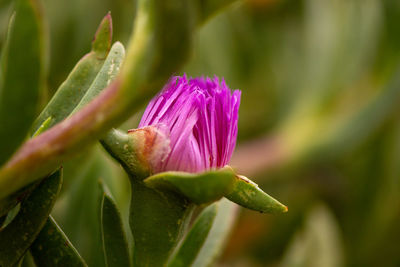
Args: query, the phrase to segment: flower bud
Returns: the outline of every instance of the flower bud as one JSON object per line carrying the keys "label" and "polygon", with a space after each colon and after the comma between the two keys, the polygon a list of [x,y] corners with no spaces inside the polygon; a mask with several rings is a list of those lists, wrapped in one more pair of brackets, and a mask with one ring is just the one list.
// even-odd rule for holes
{"label": "flower bud", "polygon": [[158,95],[151,100],[144,113],[139,125],[140,128],[130,132],[140,131],[145,135],[149,135],[148,127],[151,126],[157,129],[150,136],[146,136],[146,142],[143,146],[143,155],[147,160],[152,173],[167,171],[173,171],[200,172],[225,166],[229,161],[234,150],[237,136],[238,108],[239,110],[241,92],[239,90],[231,91],[222,79],[221,83],[217,78],[190,78],[184,77],[173,77]]}

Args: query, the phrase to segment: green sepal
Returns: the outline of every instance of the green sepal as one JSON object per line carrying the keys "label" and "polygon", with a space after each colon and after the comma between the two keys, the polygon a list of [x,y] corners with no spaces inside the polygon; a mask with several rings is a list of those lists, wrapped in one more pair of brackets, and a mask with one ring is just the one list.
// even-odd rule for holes
{"label": "green sepal", "polygon": [[121,42],[117,42],[113,44],[113,45],[104,63],[93,82],[87,91],[78,104],[74,109],[72,113],[74,113],[79,110],[86,105],[98,95],[104,89],[114,80],[117,75],[122,64],[123,60],[125,56],[125,51],[124,47]]}
{"label": "green sepal", "polygon": [[25,139],[37,112],[44,87],[45,73],[45,57],[43,23],[43,19],[38,1],[26,0],[16,0],[15,14],[11,19],[7,37],[2,51],[0,73],[0,164],[4,163]]}
{"label": "green sepal", "polygon": [[132,266],[131,259],[129,252],[129,248],[125,232],[123,226],[122,222],[121,215],[114,201],[111,196],[107,192],[108,190],[104,189],[102,193],[101,208],[100,214],[101,224],[101,231],[103,248],[105,264],[110,267],[115,266],[115,267],[124,266]]}
{"label": "green sepal", "polygon": [[177,252],[169,262],[168,267],[182,267],[189,266],[193,263],[196,258],[206,239],[210,231],[217,213],[218,209],[218,203],[214,203],[204,209],[198,217],[190,230],[179,247]]}
{"label": "green sepal", "polygon": [[171,190],[181,194],[196,204],[202,204],[215,201],[232,191],[234,184],[236,180],[234,171],[229,166],[218,170],[214,170],[196,174],[194,173],[180,172],[174,171],[158,173],[145,179],[144,182],[148,187],[164,190]]}
{"label": "green sepal", "polygon": [[61,187],[62,179],[62,170],[58,170],[53,174],[43,180],[25,201],[21,203],[21,207],[19,212],[13,220],[4,228],[0,230],[0,266],[12,266],[16,264],[26,252],[41,230],[47,220]]}
{"label": "green sepal", "polygon": [[[47,118],[52,117],[50,127],[56,124],[64,119],[73,111],[92,84],[103,65],[106,57],[98,56],[99,51],[93,51],[90,52],[80,59],[66,79],[60,86],[52,98],[33,124],[32,132],[35,132]],[[108,14],[103,20],[99,26],[99,27],[94,38],[97,44],[95,47],[100,46],[100,42],[103,42],[102,47],[111,47],[111,38],[97,38],[97,34],[103,33],[107,30],[108,32],[110,30],[109,26],[111,23],[111,16]],[[110,32],[111,37],[112,32]]]}
{"label": "green sepal", "polygon": [[71,266],[88,266],[68,239],[62,230],[50,215],[44,226],[30,248],[30,251],[35,262],[37,266],[46,267]]}
{"label": "green sepal", "polygon": [[283,213],[288,211],[287,207],[272,197],[267,194],[259,188],[257,184],[245,177],[241,175],[236,175],[233,190],[229,194],[225,195],[226,198],[246,208],[254,210],[265,213]]}

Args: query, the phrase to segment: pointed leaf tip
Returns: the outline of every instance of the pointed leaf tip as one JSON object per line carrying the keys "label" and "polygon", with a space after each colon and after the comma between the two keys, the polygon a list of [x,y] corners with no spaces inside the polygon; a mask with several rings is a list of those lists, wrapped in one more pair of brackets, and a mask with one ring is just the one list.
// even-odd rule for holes
{"label": "pointed leaf tip", "polygon": [[237,175],[232,192],[224,196],[233,202],[234,202],[246,208],[254,210],[261,212],[270,213],[284,213],[288,211],[288,208],[272,197],[267,194],[258,187],[258,185],[246,177],[241,175]]}
{"label": "pointed leaf tip", "polygon": [[100,216],[101,222],[101,231],[103,247],[104,259],[106,263],[106,266],[112,267],[115,266],[132,266],[130,257],[129,252],[129,247],[127,241],[126,234],[124,230],[121,215],[107,187],[104,183],[100,182],[102,193]]}
{"label": "pointed leaf tip", "polygon": [[103,59],[106,57],[111,47],[112,37],[112,19],[111,14],[112,13],[108,12],[101,22],[97,30],[93,40],[92,43],[92,49],[95,53],[98,58]]}
{"label": "pointed leaf tip", "polygon": [[76,249],[72,244],[53,218],[50,215],[44,226],[30,248],[30,251],[34,260],[36,266],[48,267],[53,266],[66,266],[87,267],[87,265]]}

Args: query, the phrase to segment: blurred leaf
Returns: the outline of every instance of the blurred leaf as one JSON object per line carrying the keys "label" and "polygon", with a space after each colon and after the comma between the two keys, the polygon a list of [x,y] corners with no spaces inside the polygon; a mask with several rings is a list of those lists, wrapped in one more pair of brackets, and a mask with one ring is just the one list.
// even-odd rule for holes
{"label": "blurred leaf", "polygon": [[40,11],[39,2],[36,0],[16,0],[15,15],[11,18],[6,44],[3,49],[1,61],[0,80],[0,138],[1,142],[0,159],[0,164],[6,161],[25,138],[36,114],[38,108],[41,92],[43,88],[45,72],[44,69],[44,61],[45,52],[44,48],[43,17]]}
{"label": "blurred leaf", "polygon": [[118,210],[116,205],[110,196],[103,190],[101,206],[101,227],[103,248],[106,266],[132,266],[129,253],[129,247],[127,241],[126,235],[124,231],[120,212]]}
{"label": "blurred leaf", "polygon": [[197,204],[208,203],[219,199],[230,192],[236,179],[234,171],[229,166],[215,171],[209,171],[197,174],[182,172],[178,172],[174,171],[158,173],[145,179],[144,182],[147,186],[154,188],[174,191],[178,192]]}
{"label": "blurred leaf", "polygon": [[170,261],[168,265],[170,267],[181,267],[190,266],[194,262],[208,235],[212,226],[218,210],[218,203],[213,203],[202,211],[192,227],[178,249],[177,253],[173,257]]}
{"label": "blurred leaf", "polygon": [[[51,127],[61,121],[69,115],[80,101],[92,84],[103,65],[106,57],[101,55],[106,52],[104,49],[111,46],[111,37],[112,32],[110,31],[111,21],[111,16],[108,14],[102,21],[97,30],[96,34],[101,34],[101,38],[94,37],[93,49],[98,49],[98,50],[90,52],[80,59],[66,79],[60,86],[52,98],[36,120],[33,126],[33,131],[36,131],[47,118],[52,117]],[[109,38],[105,38],[104,33],[109,33]],[[102,45],[101,42],[105,42]]]}
{"label": "blurred leaf", "polygon": [[258,185],[247,178],[241,175],[236,175],[234,184],[233,191],[225,196],[225,197],[234,202],[246,208],[254,210],[261,212],[272,213],[278,213],[287,212],[288,208],[261,190]]}
{"label": "blurred leaf", "polygon": [[328,136],[329,137],[327,144],[329,147],[327,153],[333,153],[337,155],[341,155],[358,145],[364,141],[375,132],[381,128],[387,120],[393,117],[397,108],[400,103],[400,64],[393,73],[387,83],[383,86],[382,90],[363,107],[358,110],[358,112],[354,112],[347,120],[343,120],[341,125],[339,125],[334,133]]}
{"label": "blurred leaf", "polygon": [[51,216],[47,220],[44,226],[30,248],[31,253],[37,266],[43,267],[72,266],[87,266],[84,261],[57,224]]}
{"label": "blurred leaf", "polygon": [[283,260],[282,266],[289,267],[314,267],[322,266],[327,267],[338,267],[343,266],[343,257],[340,237],[341,234],[335,219],[328,209],[323,206],[316,206],[311,211],[307,218],[305,227],[303,231],[296,235]]}
{"label": "blurred leaf", "polygon": [[55,202],[57,195],[60,190],[62,181],[62,170],[59,170],[47,178],[44,179],[26,200],[21,204],[21,208],[18,214],[10,224],[0,231],[0,266],[11,266],[17,263],[25,253],[33,242],[45,223]]}
{"label": "blurred leaf", "polygon": [[145,186],[142,182],[131,179],[132,188],[130,214],[130,224],[135,243],[133,257],[134,255],[134,266],[164,266],[173,250],[176,246],[182,235],[182,233],[188,223],[189,216],[193,210],[193,206],[189,202],[179,195],[173,192],[165,191],[160,192]]}
{"label": "blurred leaf", "polygon": [[79,103],[75,108],[72,113],[77,111],[82,108],[97,96],[104,89],[114,80],[118,73],[121,65],[125,56],[125,51],[124,47],[120,42],[116,42],[112,47],[102,67],[98,73],[96,77],[85,94],[82,98]]}
{"label": "blurred leaf", "polygon": [[197,7],[200,13],[200,22],[203,22],[209,18],[213,15],[214,15],[221,9],[233,3],[238,0],[197,0]]}
{"label": "blurred leaf", "polygon": [[190,267],[206,267],[211,265],[222,252],[225,244],[228,240],[228,238],[235,221],[237,206],[226,199],[223,199],[217,203],[217,209],[218,211],[213,223],[212,227],[208,235],[206,240],[203,245],[194,262]]}

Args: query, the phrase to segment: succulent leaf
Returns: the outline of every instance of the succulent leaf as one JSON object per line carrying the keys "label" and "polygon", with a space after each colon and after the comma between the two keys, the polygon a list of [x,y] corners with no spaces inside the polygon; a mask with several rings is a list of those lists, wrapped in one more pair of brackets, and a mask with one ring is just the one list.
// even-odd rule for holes
{"label": "succulent leaf", "polygon": [[207,238],[213,224],[218,211],[218,203],[214,203],[204,209],[201,213],[196,220],[180,246],[177,252],[169,262],[167,267],[181,267],[190,266],[196,258],[205,241]]}
{"label": "succulent leaf", "polygon": [[217,214],[214,220],[210,231],[206,239],[191,267],[206,267],[211,266],[216,259],[222,252],[227,239],[232,229],[237,213],[237,206],[231,202],[225,199],[223,199],[217,203]]}
{"label": "succulent leaf", "polygon": [[116,42],[112,47],[104,63],[93,82],[72,113],[74,113],[83,107],[96,97],[100,92],[104,89],[114,80],[118,73],[123,61],[125,55],[125,51],[124,47],[120,42]]}
{"label": "succulent leaf", "polygon": [[47,220],[61,187],[62,179],[62,170],[59,170],[47,178],[44,179],[25,201],[21,203],[21,207],[19,212],[13,220],[4,228],[0,232],[0,266],[11,266],[15,265],[28,249],[35,239],[43,227]]}
{"label": "succulent leaf", "polygon": [[15,14],[12,18],[10,24],[6,42],[2,52],[0,74],[0,148],[0,164],[4,163],[24,140],[34,119],[39,107],[40,98],[44,87],[45,67],[44,33],[43,30],[43,17],[40,13],[39,1],[21,0],[16,1]]}
{"label": "succulent leaf", "polygon": [[157,191],[146,186],[141,182],[133,179],[131,180],[132,188],[132,197],[130,211],[130,224],[135,243],[134,252],[134,266],[164,266],[182,236],[184,230],[187,225],[194,206],[179,195],[168,191],[163,192]]}
{"label": "succulent leaf", "polygon": [[97,30],[92,43],[92,50],[96,55],[99,59],[105,59],[107,56],[111,46],[112,38],[112,19],[110,11],[103,19],[100,24]]}
{"label": "succulent leaf", "polygon": [[74,247],[68,239],[62,230],[50,215],[44,226],[30,248],[31,253],[37,266],[49,267],[66,266],[70,266],[83,267],[87,265]]}
{"label": "succulent leaf", "polygon": [[130,258],[129,249],[125,232],[124,231],[122,222],[121,215],[112,197],[105,192],[109,190],[103,190],[102,200],[101,205],[101,228],[103,248],[106,266],[112,267],[125,266],[132,266]]}
{"label": "succulent leaf", "polygon": [[[101,49],[97,47],[111,47],[111,38],[98,38],[97,34],[110,31],[109,34],[112,35],[112,29],[108,27],[111,25],[111,16],[108,14],[99,25],[95,38],[96,46],[91,49],[93,50],[80,59],[66,79],[60,86],[50,101],[38,117],[34,123],[32,131],[35,132],[48,117],[52,117],[52,121],[50,127],[65,119],[75,108],[81,100],[82,98],[91,86],[101,68],[105,62],[106,56],[98,56],[99,51],[94,51],[93,48]],[[105,50],[103,49],[101,53],[108,53],[109,49]]]}

